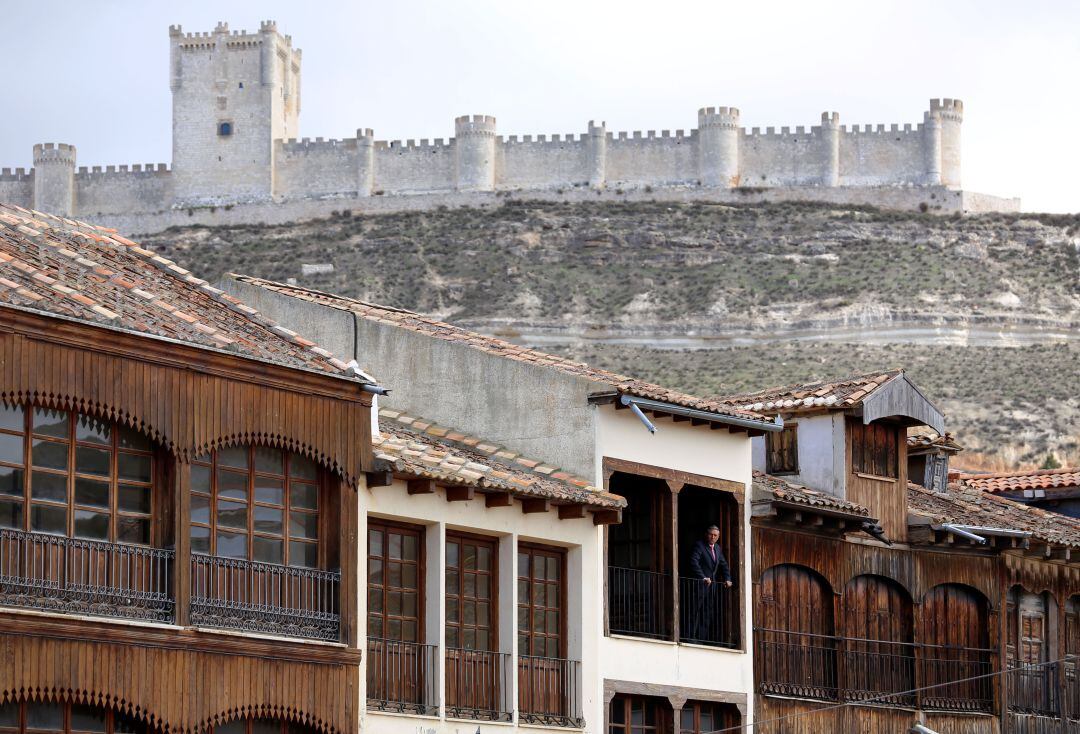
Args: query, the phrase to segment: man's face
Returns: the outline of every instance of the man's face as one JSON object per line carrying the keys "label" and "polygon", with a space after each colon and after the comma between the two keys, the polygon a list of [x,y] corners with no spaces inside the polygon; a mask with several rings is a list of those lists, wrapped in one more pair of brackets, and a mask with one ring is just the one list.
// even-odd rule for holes
{"label": "man's face", "polygon": [[710,545],[713,545],[717,543],[720,535],[718,530],[714,529],[707,530],[707,540]]}

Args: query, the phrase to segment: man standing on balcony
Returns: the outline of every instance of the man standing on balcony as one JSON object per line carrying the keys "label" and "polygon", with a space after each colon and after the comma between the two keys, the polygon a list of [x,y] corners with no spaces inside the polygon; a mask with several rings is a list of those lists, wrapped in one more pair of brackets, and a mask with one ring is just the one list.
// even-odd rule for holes
{"label": "man standing on balcony", "polygon": [[718,585],[722,584],[726,588],[730,588],[732,584],[729,566],[718,544],[720,533],[719,528],[714,525],[707,528],[705,540],[701,540],[696,543],[691,556],[691,568],[696,577],[701,579],[702,586],[696,607],[691,633],[693,640],[712,641],[710,631],[717,633],[721,627],[719,617],[720,610]]}

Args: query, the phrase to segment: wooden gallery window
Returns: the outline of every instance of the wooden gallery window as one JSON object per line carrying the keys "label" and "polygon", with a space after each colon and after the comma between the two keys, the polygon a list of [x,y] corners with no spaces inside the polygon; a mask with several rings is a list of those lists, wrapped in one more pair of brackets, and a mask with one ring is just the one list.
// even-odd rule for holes
{"label": "wooden gallery window", "polygon": [[899,428],[893,425],[880,423],[863,424],[858,418],[847,421],[850,440],[851,468],[854,473],[893,479],[898,478],[898,448]]}
{"label": "wooden gallery window", "polygon": [[315,729],[296,723],[278,719],[235,719],[224,724],[208,727],[207,734],[315,734]]}
{"label": "wooden gallery window", "polygon": [[422,569],[421,552],[423,528],[370,522],[368,532],[368,636],[398,642],[422,643],[423,634],[422,617],[423,602],[421,580]]}
{"label": "wooden gallery window", "polygon": [[0,706],[0,734],[96,734],[141,734],[148,729],[144,725],[119,713],[102,708],[86,705],[59,703],[11,702]]}
{"label": "wooden gallery window", "polygon": [[111,542],[149,545],[153,542],[152,513],[154,462],[151,443],[145,436],[125,427],[71,411],[59,411],[46,408],[13,406],[0,402],[0,527]]}
{"label": "wooden gallery window", "polygon": [[619,694],[612,699],[609,711],[609,734],[671,734],[673,727],[671,706],[665,699],[650,697]]}
{"label": "wooden gallery window", "polygon": [[698,701],[688,701],[682,708],[680,726],[681,734],[707,734],[740,726],[740,717],[738,709],[732,704]]}
{"label": "wooden gallery window", "polygon": [[496,563],[497,540],[447,534],[446,544],[446,646],[452,649],[491,651],[497,650],[497,628],[496,621],[497,587]]}
{"label": "wooden gallery window", "polygon": [[263,446],[239,446],[212,451],[209,460],[193,461],[191,467],[191,550],[196,553],[317,569],[320,565],[319,550],[320,490],[317,467],[313,461],[301,455]]}
{"label": "wooden gallery window", "polygon": [[799,470],[797,434],[797,424],[785,425],[782,431],[766,433],[766,472],[770,474],[797,474]]}
{"label": "wooden gallery window", "polygon": [[565,589],[565,554],[562,550],[521,544],[518,553],[518,650],[520,655],[550,658],[566,658],[564,629]]}

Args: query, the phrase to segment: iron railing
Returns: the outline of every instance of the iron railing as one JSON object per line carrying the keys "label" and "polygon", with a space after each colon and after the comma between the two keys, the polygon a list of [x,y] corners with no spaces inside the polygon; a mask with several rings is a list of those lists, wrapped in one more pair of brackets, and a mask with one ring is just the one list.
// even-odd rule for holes
{"label": "iron railing", "polygon": [[520,655],[518,661],[519,718],[525,723],[569,727],[584,727],[580,697],[580,662],[571,660]]}
{"label": "iron railing", "polygon": [[629,569],[611,566],[609,570],[608,587],[609,596],[608,613],[609,629],[611,633],[659,639],[671,639],[673,610],[672,599],[672,576],[666,573]]}
{"label": "iron railing", "polygon": [[1008,701],[1008,706],[1011,711],[1047,716],[1056,716],[1060,714],[1058,687],[1058,669],[1056,663],[1039,666],[1024,666],[1018,665],[1009,669],[1006,676]]}
{"label": "iron railing", "polygon": [[0,529],[0,604],[61,612],[166,622],[172,621],[175,607],[171,589],[174,552],[170,550],[4,529]]}
{"label": "iron railing", "polygon": [[496,721],[512,721],[512,700],[511,655],[507,653],[451,648],[446,650],[446,702],[447,716],[451,718]]}
{"label": "iron railing", "polygon": [[369,709],[407,713],[432,715],[438,713],[437,688],[437,645],[373,638],[369,638],[367,644],[368,656],[366,660],[367,678],[367,697]]}
{"label": "iron railing", "polygon": [[[755,634],[759,691],[763,693],[831,701],[871,702],[950,711],[989,712],[993,707],[993,682],[988,676],[994,669],[994,652],[988,649],[954,647],[842,637],[757,628]],[[911,693],[916,687],[916,667],[920,672],[920,694]]]}
{"label": "iron railing", "polygon": [[680,640],[689,643],[734,648],[739,647],[739,638],[737,605],[740,598],[733,587],[729,589],[719,582],[707,584],[700,578],[681,577],[679,591],[680,623]]}
{"label": "iron railing", "polygon": [[191,622],[196,625],[261,632],[271,634],[334,641],[338,640],[340,617],[338,607],[340,572],[300,568],[267,563],[194,554],[191,559]]}

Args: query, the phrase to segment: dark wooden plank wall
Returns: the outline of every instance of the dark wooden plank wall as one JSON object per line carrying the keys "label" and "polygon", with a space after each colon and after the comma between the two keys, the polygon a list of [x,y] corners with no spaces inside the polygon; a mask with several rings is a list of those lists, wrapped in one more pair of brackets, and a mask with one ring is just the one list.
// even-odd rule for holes
{"label": "dark wooden plank wall", "polygon": [[[917,721],[915,711],[896,707],[849,706],[816,713],[811,713],[828,705],[791,699],[757,696],[755,708],[756,724],[754,730],[755,734],[820,734],[825,731],[847,734],[906,734]],[[997,734],[1001,731],[999,720],[990,715],[944,714],[926,713],[925,725],[940,734]]]}
{"label": "dark wooden plank wall", "polygon": [[[138,427],[185,461],[209,450],[234,443],[262,443],[304,453],[354,482],[371,464],[369,398],[361,395],[358,385],[266,365],[228,365],[229,357],[210,353],[197,356],[208,364],[196,366],[182,360],[172,365],[165,356],[149,349],[163,347],[144,339],[132,346],[151,350],[141,356],[110,353],[108,344],[72,346],[5,330],[6,320],[0,322],[0,397],[15,402],[35,401],[49,406],[75,409]],[[295,386],[286,383],[290,373],[297,378]],[[166,344],[179,354],[185,347]]]}
{"label": "dark wooden plank wall", "polygon": [[846,483],[846,499],[868,508],[873,516],[877,517],[888,538],[895,542],[905,542],[907,537],[907,457],[906,432],[898,427],[893,431],[898,472],[898,479],[872,478],[857,473],[853,470],[851,443],[851,424],[861,422],[860,418],[847,418],[846,438],[848,449],[846,453],[847,472]]}

